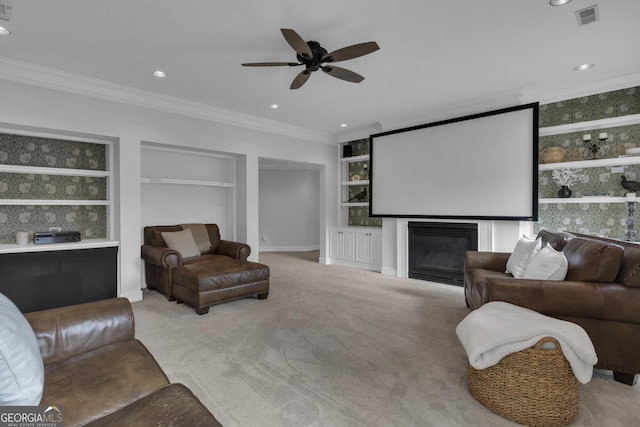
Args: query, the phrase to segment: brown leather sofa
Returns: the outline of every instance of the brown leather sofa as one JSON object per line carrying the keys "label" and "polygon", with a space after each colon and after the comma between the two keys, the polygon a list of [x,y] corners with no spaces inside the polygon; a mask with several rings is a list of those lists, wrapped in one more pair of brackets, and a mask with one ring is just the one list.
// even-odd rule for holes
{"label": "brown leather sofa", "polygon": [[528,308],[549,316],[573,322],[583,327],[593,342],[598,358],[596,368],[612,370],[616,380],[631,385],[635,384],[640,370],[640,245],[576,233],[542,230],[538,234],[544,245],[548,243],[565,254],[568,262],[567,276],[564,281],[546,280],[517,279],[505,272],[510,253],[499,253],[470,251],[466,253],[464,272],[464,290],[467,306],[475,309],[490,301],[503,301]]}
{"label": "brown leather sofa", "polygon": [[129,302],[126,298],[117,298],[24,314],[35,333],[45,367],[45,382],[41,405],[63,407],[64,426],[203,426],[222,426],[207,409],[183,384],[170,384],[169,380],[153,357],[141,342],[135,339],[133,311]]}
{"label": "brown leather sofa", "polygon": [[148,289],[156,290],[164,294],[168,300],[188,303],[195,307],[196,314],[207,314],[211,305],[247,297],[268,298],[270,269],[264,264],[246,261],[251,251],[249,245],[220,239],[219,227],[215,224],[205,224],[211,248],[203,252],[198,256],[184,259],[178,251],[169,249],[162,235],[163,232],[174,232],[183,230],[182,226],[148,226],[144,228],[144,243],[141,249],[141,256],[145,263],[145,278]]}

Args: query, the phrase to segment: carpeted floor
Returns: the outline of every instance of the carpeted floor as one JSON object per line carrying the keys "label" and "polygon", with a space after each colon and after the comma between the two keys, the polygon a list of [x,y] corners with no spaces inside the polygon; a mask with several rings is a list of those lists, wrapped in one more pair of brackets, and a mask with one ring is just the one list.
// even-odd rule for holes
{"label": "carpeted floor", "polygon": [[[400,279],[351,268],[317,264],[318,252],[300,253],[261,253],[259,261],[271,267],[270,295],[267,300],[245,299],[212,307],[208,315],[198,316],[190,306],[167,301],[161,294],[145,290],[143,301],[133,303],[137,337],[149,348],[172,381],[186,384],[226,427],[305,426],[508,426],[517,425],[492,413],[473,399],[465,383],[466,355],[455,334],[455,327],[468,313],[461,288],[410,279]],[[614,382],[609,371],[596,371],[592,382],[580,386],[580,412],[571,426],[640,426],[640,384],[632,387]]]}

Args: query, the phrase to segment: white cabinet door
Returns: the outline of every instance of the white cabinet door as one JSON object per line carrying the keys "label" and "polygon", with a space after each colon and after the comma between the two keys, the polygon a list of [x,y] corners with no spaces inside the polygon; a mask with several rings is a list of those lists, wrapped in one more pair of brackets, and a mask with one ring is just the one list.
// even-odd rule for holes
{"label": "white cabinet door", "polygon": [[355,261],[377,267],[381,266],[382,260],[382,249],[381,245],[382,243],[381,232],[374,230],[368,230],[364,231],[355,231],[356,252]]}
{"label": "white cabinet door", "polygon": [[369,264],[371,259],[371,233],[367,231],[356,231],[355,234],[356,250],[355,261],[362,263]]}
{"label": "white cabinet door", "polygon": [[337,228],[332,228],[329,233],[330,245],[330,258],[334,259],[352,261],[354,260],[354,231]]}
{"label": "white cabinet door", "polygon": [[369,263],[379,269],[382,265],[382,235],[381,231],[374,231],[370,233],[370,240],[369,244],[370,254],[370,259]]}
{"label": "white cabinet door", "polygon": [[354,232],[350,230],[341,230],[342,242],[342,259],[349,261],[354,261],[355,257],[354,240]]}

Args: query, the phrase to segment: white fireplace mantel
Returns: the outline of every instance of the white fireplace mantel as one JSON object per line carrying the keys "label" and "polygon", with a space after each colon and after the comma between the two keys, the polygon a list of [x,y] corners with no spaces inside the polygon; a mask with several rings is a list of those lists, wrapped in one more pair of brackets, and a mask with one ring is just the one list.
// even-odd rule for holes
{"label": "white fireplace mantel", "polygon": [[[478,251],[504,252],[511,252],[519,239],[523,234],[531,235],[533,230],[533,223],[529,222],[511,221],[473,220],[469,220],[465,219],[461,220],[421,218],[397,218],[395,221],[396,232],[394,233],[396,237],[396,277],[408,278],[408,226],[409,222],[436,222],[459,223],[472,223],[477,224],[478,230]],[[383,226],[390,225],[390,221],[384,221]],[[393,269],[382,269],[389,272]]]}

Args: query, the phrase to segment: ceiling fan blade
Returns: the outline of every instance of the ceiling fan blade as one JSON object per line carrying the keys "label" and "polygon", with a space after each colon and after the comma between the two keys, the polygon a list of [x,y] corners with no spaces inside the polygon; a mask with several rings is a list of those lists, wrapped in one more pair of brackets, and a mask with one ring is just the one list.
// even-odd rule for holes
{"label": "ceiling fan blade", "polygon": [[304,40],[292,29],[280,29],[285,39],[294,50],[301,56],[309,58],[313,57],[313,54],[310,48]]}
{"label": "ceiling fan blade", "polygon": [[338,67],[332,66],[325,66],[321,68],[324,72],[336,78],[355,83],[358,83],[365,79],[364,77],[356,73],[346,69]]}
{"label": "ceiling fan blade", "polygon": [[323,62],[335,62],[347,60],[366,55],[380,49],[376,42],[372,41],[368,42],[357,44],[342,48],[324,55],[322,59]]}
{"label": "ceiling fan blade", "polygon": [[240,65],[245,66],[293,66],[304,65],[299,63],[283,62],[258,62],[256,63],[243,63]]}
{"label": "ceiling fan blade", "polygon": [[301,87],[309,78],[311,74],[311,72],[310,71],[305,69],[297,75],[291,84],[290,89],[297,89]]}

